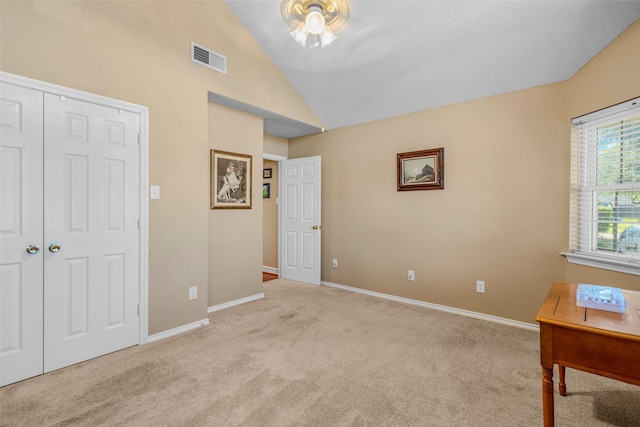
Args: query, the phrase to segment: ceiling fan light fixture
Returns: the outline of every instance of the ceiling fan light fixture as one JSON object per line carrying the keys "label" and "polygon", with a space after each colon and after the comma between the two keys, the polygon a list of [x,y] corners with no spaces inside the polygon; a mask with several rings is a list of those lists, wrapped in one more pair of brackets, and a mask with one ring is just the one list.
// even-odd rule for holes
{"label": "ceiling fan light fixture", "polygon": [[326,46],[338,38],[333,32],[345,23],[349,16],[349,9],[347,0],[283,0],[281,4],[281,13],[284,19],[291,28],[290,35],[299,43],[304,46],[314,47],[317,46]]}

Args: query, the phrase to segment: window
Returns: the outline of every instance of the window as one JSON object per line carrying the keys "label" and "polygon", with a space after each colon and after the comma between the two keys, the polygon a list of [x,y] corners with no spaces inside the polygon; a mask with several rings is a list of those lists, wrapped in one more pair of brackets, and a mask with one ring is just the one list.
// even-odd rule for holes
{"label": "window", "polygon": [[640,98],[632,100],[573,120],[571,207],[571,253],[565,254],[569,261],[633,274],[640,275]]}

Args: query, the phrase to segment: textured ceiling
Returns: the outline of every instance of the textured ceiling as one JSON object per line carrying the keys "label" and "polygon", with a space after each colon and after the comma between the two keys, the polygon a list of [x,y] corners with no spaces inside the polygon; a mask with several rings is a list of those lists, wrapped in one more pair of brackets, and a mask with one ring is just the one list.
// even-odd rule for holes
{"label": "textured ceiling", "polygon": [[574,74],[640,16],[640,1],[490,1],[350,0],[350,20],[335,32],[339,38],[327,47],[310,49],[301,46],[288,35],[289,30],[280,14],[280,0],[224,0],[328,129],[337,128],[565,80]]}

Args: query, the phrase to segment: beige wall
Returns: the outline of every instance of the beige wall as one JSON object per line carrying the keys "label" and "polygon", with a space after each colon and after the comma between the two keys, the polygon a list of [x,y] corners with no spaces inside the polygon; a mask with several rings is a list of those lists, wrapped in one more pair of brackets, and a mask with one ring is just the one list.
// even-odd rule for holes
{"label": "beige wall", "polygon": [[569,116],[573,118],[588,113],[640,96],[640,80],[639,76],[640,54],[640,20],[638,20],[633,24],[586,65],[569,80]]}
{"label": "beige wall", "polygon": [[264,134],[264,153],[278,156],[286,158],[288,157],[288,141],[287,139],[268,134]]}
{"label": "beige wall", "polygon": [[[235,216],[227,212],[215,213],[209,211],[209,147],[226,147],[231,151],[252,154],[256,160],[253,172],[260,174],[263,138],[261,120],[253,116],[235,114],[207,104],[208,90],[317,126],[323,126],[222,1],[173,1],[107,2],[85,1],[62,2],[2,1],[0,5],[0,67],[3,71],[147,106],[150,114],[150,184],[161,186],[162,200],[150,200],[149,275],[149,332],[153,334],[206,318],[206,307],[223,301],[255,294],[260,288],[262,218],[260,199],[254,210]],[[195,41],[228,57],[228,74],[222,74],[192,62],[190,58],[190,41]],[[236,240],[224,233],[225,255],[220,255],[215,247],[218,229],[233,230],[241,237]],[[233,275],[237,259],[246,259],[249,266],[246,287],[237,285],[243,275]],[[198,300],[188,301],[188,287],[198,285]],[[228,253],[235,253],[238,258],[228,259]]]}
{"label": "beige wall", "polygon": [[[279,165],[278,161],[264,160],[264,168],[272,168],[273,172],[272,179],[264,179],[264,183],[271,182],[271,198],[264,199],[263,228],[263,266],[277,269],[278,267],[278,208],[276,202],[278,195],[279,171]],[[283,159],[288,157],[288,140],[284,138],[268,134],[264,134],[264,153],[270,155],[278,156]]]}
{"label": "beige wall", "polygon": [[[321,155],[323,164],[323,216],[322,279],[331,282],[532,323],[551,282],[564,279],[564,259],[558,252],[566,249],[569,146],[569,129],[565,120],[567,108],[567,84],[559,83],[337,130],[289,142],[290,158]],[[444,147],[445,190],[402,192],[396,191],[396,153]],[[476,280],[486,281],[486,294],[476,293]],[[416,282],[407,281],[407,270],[415,270]],[[339,269],[331,269],[331,258],[338,258]]]}
{"label": "beige wall", "polygon": [[261,117],[217,105],[209,104],[209,148],[219,150],[252,155],[252,209],[217,209],[209,211],[209,305],[211,306],[262,293],[262,247],[258,244],[262,237],[262,175],[263,121]]}
{"label": "beige wall", "polygon": [[262,183],[270,183],[270,198],[263,199],[263,266],[278,269],[278,207],[275,200],[278,196],[279,168],[279,163],[275,161],[265,160],[263,167],[272,169],[272,177],[269,179],[263,179]]}

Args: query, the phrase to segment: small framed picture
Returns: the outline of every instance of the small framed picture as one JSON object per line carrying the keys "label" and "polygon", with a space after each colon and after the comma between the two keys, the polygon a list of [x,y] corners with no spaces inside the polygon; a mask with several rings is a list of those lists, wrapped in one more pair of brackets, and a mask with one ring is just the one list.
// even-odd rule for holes
{"label": "small framed picture", "polygon": [[270,198],[270,183],[264,183],[263,186],[263,198]]}
{"label": "small framed picture", "polygon": [[431,149],[397,154],[397,191],[425,190],[444,189],[444,148],[438,148],[436,149]]}
{"label": "small framed picture", "polygon": [[251,187],[252,183],[252,156],[248,155],[216,150],[211,150],[210,166],[211,204],[211,209],[251,209],[252,197]]}
{"label": "small framed picture", "polygon": [[263,169],[263,179],[273,178],[272,177],[272,168],[265,168],[267,169]]}

